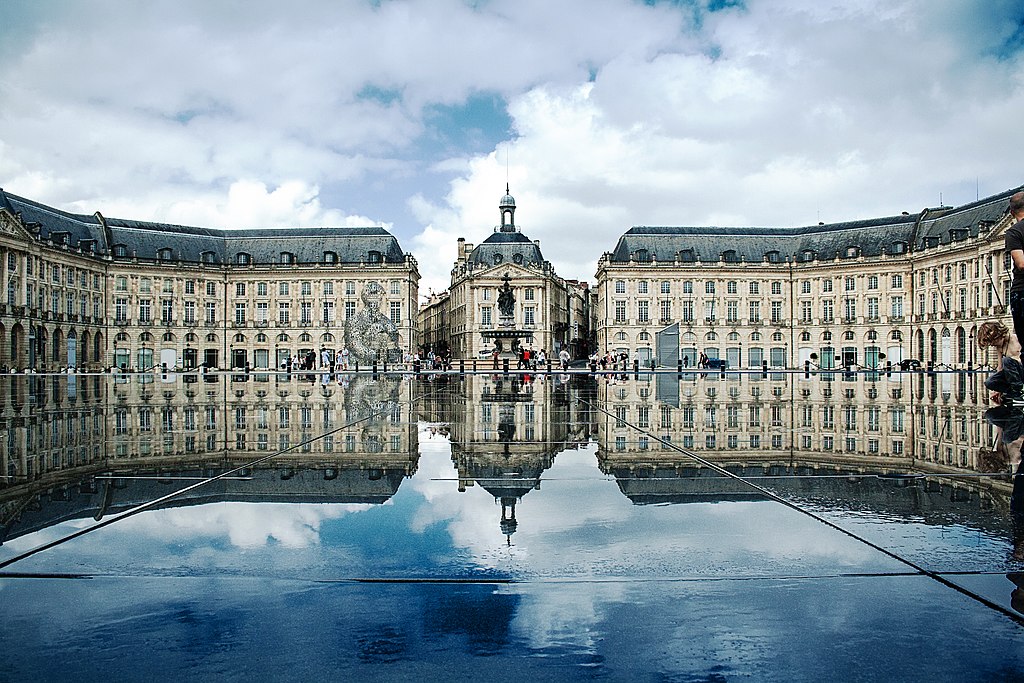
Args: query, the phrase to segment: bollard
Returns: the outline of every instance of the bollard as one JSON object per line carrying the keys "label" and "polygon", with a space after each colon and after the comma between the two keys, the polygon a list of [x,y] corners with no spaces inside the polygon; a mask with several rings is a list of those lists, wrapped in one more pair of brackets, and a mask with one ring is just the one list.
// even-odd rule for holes
{"label": "bollard", "polygon": [[551,359],[547,359],[546,366],[547,364],[547,372],[550,374],[552,370],[552,364]]}
{"label": "bollard", "polygon": [[935,371],[934,370],[934,360],[929,360],[927,363],[927,372],[929,376],[930,376],[934,375]]}
{"label": "bollard", "polygon": [[590,363],[590,370],[591,374],[596,373],[597,367],[597,363],[595,360],[591,360]]}
{"label": "bollard", "polygon": [[766,379],[767,377],[768,362],[766,360],[762,360],[762,371],[761,375],[762,379]]}
{"label": "bollard", "polygon": [[677,360],[677,373],[680,374],[682,373],[682,359]]}
{"label": "bollard", "polygon": [[461,374],[465,374],[465,363],[464,359],[460,359],[459,364],[459,373]]}
{"label": "bollard", "polygon": [[639,360],[635,359],[633,363],[634,365],[633,372],[634,370],[634,379],[638,379],[639,375]]}
{"label": "bollard", "polygon": [[804,364],[804,379],[809,379],[810,377],[810,361],[805,359]]}
{"label": "bollard", "polygon": [[503,374],[507,375],[508,373],[509,375],[509,359],[504,357],[503,362]]}
{"label": "bollard", "polygon": [[415,359],[413,363],[413,372],[417,375],[421,374],[420,373],[421,367],[421,363],[419,359]]}
{"label": "bollard", "polygon": [[719,367],[720,369],[720,378],[724,380],[726,373],[726,363],[720,363]]}
{"label": "bollard", "polygon": [[885,373],[887,378],[891,378],[892,369],[892,365],[891,361],[886,361],[886,369]]}
{"label": "bollard", "polygon": [[387,361],[386,358],[383,362],[383,372],[386,374],[388,371]]}
{"label": "bollard", "polygon": [[375,360],[372,365],[372,372],[374,379],[377,379],[378,373],[378,368],[377,363]]}

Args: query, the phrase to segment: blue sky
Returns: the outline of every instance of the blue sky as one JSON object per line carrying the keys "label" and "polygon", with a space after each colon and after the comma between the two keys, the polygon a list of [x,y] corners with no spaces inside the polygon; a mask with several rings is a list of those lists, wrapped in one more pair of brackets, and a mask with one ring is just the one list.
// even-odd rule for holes
{"label": "blue sky", "polygon": [[517,221],[564,277],[593,280],[597,260],[632,225],[800,225],[915,212],[938,203],[957,204],[1024,184],[1013,142],[1024,106],[1024,6],[1017,0],[855,0],[831,3],[811,0],[641,2],[632,0],[499,1],[419,0],[344,2],[310,0],[293,9],[265,0],[242,3],[5,0],[0,6],[0,187],[72,211],[221,228],[296,225],[385,225],[419,258],[424,293],[446,287],[458,236],[478,244],[499,220],[497,206],[507,179],[518,202]]}

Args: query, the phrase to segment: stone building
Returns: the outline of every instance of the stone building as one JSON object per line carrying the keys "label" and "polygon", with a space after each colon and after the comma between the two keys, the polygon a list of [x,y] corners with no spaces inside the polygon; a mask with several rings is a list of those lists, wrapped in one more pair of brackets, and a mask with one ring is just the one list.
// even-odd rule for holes
{"label": "stone building", "polygon": [[[432,340],[434,352],[450,351],[455,358],[477,358],[490,355],[496,347],[504,355],[512,354],[522,347],[545,351],[549,356],[556,355],[564,347],[574,353],[574,338],[589,338],[589,320],[577,318],[584,310],[582,299],[589,299],[589,290],[583,282],[572,285],[557,275],[550,263],[542,255],[539,241],[532,241],[515,226],[516,203],[512,196],[506,193],[499,202],[501,224],[478,246],[459,238],[458,255],[451,274],[451,285],[445,294],[432,298],[421,311],[422,338]],[[511,308],[507,315],[502,313],[498,298],[507,281],[512,294]]]}
{"label": "stone building", "polygon": [[984,361],[974,346],[974,329],[986,320],[1004,317],[1010,276],[1002,238],[1012,219],[1007,214],[1008,198],[1017,188],[961,206],[926,209],[917,214],[794,228],[635,227],[623,234],[615,248],[600,258],[597,271],[596,317],[597,343],[603,349],[626,352],[643,362],[673,367],[679,362],[693,367],[700,353],[727,361],[730,367],[802,367],[807,361],[822,367],[878,367],[910,359],[957,368]]}
{"label": "stone building", "polygon": [[343,348],[350,348],[354,361],[396,360],[418,344],[417,309],[419,273],[415,259],[383,228],[288,228],[253,230],[216,230],[68,213],[0,191],[0,273],[7,285],[0,307],[0,365],[43,370],[69,366],[94,369],[114,366],[142,370],[155,367],[278,368],[290,357],[316,354],[318,363]]}

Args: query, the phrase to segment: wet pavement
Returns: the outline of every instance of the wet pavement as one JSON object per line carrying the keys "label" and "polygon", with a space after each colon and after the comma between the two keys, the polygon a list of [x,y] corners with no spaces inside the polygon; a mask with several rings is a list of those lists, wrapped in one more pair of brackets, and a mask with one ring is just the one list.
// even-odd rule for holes
{"label": "wet pavement", "polygon": [[447,680],[510,675],[541,680],[1015,680],[1024,673],[1024,525],[1010,511],[1012,442],[1004,453],[980,373],[642,374],[592,376],[581,372],[568,375],[179,375],[0,377],[2,463],[0,581],[4,607],[0,680],[130,680],[214,677],[218,680]]}

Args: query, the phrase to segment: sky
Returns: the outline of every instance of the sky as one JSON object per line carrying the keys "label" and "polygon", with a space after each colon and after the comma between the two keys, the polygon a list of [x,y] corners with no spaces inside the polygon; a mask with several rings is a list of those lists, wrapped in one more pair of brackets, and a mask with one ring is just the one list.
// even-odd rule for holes
{"label": "sky", "polygon": [[459,236],[478,245],[501,223],[497,205],[508,184],[517,204],[516,222],[563,277],[593,282],[598,259],[633,225],[798,226],[888,216],[943,205],[959,205],[1024,184],[1016,132],[1024,123],[1024,3],[1020,0],[515,0],[307,0],[289,4],[259,0],[0,0],[0,188],[72,212],[217,228],[382,225],[418,258],[422,296],[447,288]]}

